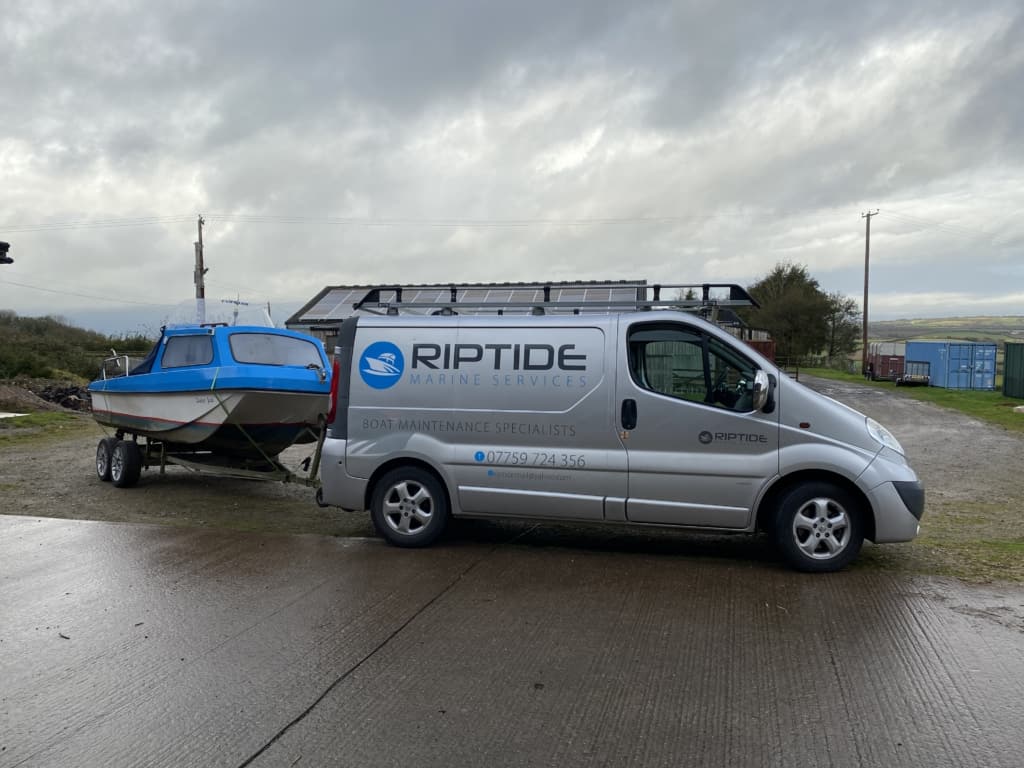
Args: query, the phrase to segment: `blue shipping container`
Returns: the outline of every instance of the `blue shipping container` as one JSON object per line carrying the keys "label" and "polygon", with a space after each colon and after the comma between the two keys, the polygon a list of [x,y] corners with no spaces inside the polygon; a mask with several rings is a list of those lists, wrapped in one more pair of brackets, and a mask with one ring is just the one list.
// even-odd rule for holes
{"label": "blue shipping container", "polygon": [[908,341],[906,345],[906,361],[928,362],[930,366],[931,386],[955,389],[994,390],[997,344],[988,342],[951,341]]}

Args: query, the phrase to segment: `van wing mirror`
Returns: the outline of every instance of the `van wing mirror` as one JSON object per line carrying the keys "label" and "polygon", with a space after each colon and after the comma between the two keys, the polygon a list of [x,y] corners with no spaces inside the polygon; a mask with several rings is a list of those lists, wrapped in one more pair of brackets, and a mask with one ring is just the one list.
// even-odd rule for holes
{"label": "van wing mirror", "polygon": [[772,401],[770,397],[772,387],[772,383],[768,374],[763,370],[759,369],[755,372],[753,390],[753,405],[755,410],[761,411]]}

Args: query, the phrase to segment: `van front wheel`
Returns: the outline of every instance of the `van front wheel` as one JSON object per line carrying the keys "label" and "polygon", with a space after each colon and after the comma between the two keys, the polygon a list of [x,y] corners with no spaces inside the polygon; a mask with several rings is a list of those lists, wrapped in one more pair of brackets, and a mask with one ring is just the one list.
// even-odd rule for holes
{"label": "van front wheel", "polygon": [[814,482],[795,487],[781,498],[775,522],[775,539],[786,561],[797,570],[808,572],[830,572],[840,570],[854,560],[860,551],[864,536],[859,505],[845,490],[828,482]]}
{"label": "van front wheel", "polygon": [[448,505],[444,490],[439,481],[430,473],[418,467],[411,466],[398,468],[387,473],[376,483],[371,500],[371,516],[375,529],[391,544],[402,547],[422,547],[430,545],[441,535],[447,523]]}

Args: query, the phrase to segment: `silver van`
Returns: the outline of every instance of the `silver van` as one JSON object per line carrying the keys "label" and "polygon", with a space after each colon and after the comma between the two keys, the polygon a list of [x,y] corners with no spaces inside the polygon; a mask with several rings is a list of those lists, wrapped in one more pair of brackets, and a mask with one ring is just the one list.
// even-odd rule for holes
{"label": "silver van", "polygon": [[834,571],[854,560],[865,537],[877,543],[910,541],[918,534],[925,494],[898,441],[879,423],[792,380],[752,348],[697,315],[685,311],[649,310],[561,315],[365,315],[346,318],[339,331],[331,415],[322,451],[320,503],[354,510],[369,509],[376,530],[393,545],[419,547],[436,541],[450,516],[618,523],[735,532],[767,531],[791,566],[804,571]]}

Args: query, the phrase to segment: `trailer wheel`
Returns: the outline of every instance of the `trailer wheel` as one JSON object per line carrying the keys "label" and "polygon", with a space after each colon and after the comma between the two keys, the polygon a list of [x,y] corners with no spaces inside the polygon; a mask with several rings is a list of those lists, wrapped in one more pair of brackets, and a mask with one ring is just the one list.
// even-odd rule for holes
{"label": "trailer wheel", "polygon": [[96,470],[98,478],[102,481],[106,482],[111,480],[111,456],[114,445],[118,442],[117,438],[111,437],[107,437],[100,440],[97,446],[96,455]]}
{"label": "trailer wheel", "polygon": [[136,485],[141,475],[142,465],[142,456],[138,445],[132,440],[120,440],[114,445],[111,453],[110,470],[111,481],[115,487],[124,488]]}
{"label": "trailer wheel", "polygon": [[442,534],[448,520],[448,504],[444,489],[434,475],[418,467],[408,466],[395,469],[386,474],[376,483],[371,499],[371,516],[375,529],[391,544],[402,547],[424,547],[433,543]]}
{"label": "trailer wheel", "polygon": [[775,522],[775,539],[786,561],[797,570],[808,572],[831,572],[840,570],[853,561],[859,552],[863,541],[863,526],[859,506],[849,494],[839,487],[827,482],[812,482],[795,487],[781,499]]}

